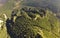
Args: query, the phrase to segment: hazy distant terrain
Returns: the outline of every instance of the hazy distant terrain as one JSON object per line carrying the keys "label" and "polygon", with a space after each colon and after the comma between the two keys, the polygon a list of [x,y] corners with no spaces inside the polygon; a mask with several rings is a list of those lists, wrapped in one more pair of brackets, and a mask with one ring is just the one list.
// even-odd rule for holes
{"label": "hazy distant terrain", "polygon": [[27,5],[36,7],[34,6],[39,7],[41,7],[48,8],[52,10],[57,12],[58,10],[59,8],[60,10],[60,0],[36,0],[38,1],[34,0],[24,0],[24,1],[26,4]]}
{"label": "hazy distant terrain", "polygon": [[7,1],[8,0],[0,0],[0,7],[4,5]]}
{"label": "hazy distant terrain", "polygon": [[34,0],[24,0],[24,5],[37,7],[41,7],[46,9],[47,8],[56,13],[58,17],[60,17],[60,13],[59,15],[60,11],[60,0],[36,0],[38,1]]}
{"label": "hazy distant terrain", "polygon": [[[37,7],[39,7],[48,8],[54,12],[59,12],[60,10],[60,0],[23,0],[24,5],[32,6]],[[4,4],[10,0],[0,0],[0,4]]]}

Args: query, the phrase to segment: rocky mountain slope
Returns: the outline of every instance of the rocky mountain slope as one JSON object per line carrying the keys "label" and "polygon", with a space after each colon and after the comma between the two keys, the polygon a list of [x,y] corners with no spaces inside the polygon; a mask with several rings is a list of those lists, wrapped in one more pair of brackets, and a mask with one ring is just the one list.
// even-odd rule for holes
{"label": "rocky mountain slope", "polygon": [[[0,10],[1,13],[3,14],[0,14],[0,17],[1,19],[0,20],[2,20],[4,22],[0,24],[1,27],[0,27],[0,38],[60,38],[60,30],[59,30],[60,28],[59,28],[60,27],[60,22],[59,22],[59,19],[56,17],[56,14],[53,13],[50,9],[44,9],[44,8],[37,8],[38,7],[26,6],[26,5],[21,5],[20,1],[18,0],[18,1],[17,0],[14,2],[14,0],[11,0],[7,2],[6,5],[4,6],[4,9],[2,8],[2,10]],[[6,20],[4,14],[6,14],[7,15],[7,19]],[[17,1],[17,2],[16,1]],[[17,3],[18,2],[18,3]],[[3,25],[2,25],[3,24]]]}
{"label": "rocky mountain slope", "polygon": [[[7,21],[7,28],[8,28],[8,32],[10,34],[11,38],[59,38],[60,37],[59,35],[59,21],[56,16],[50,11],[48,9],[47,10],[44,10],[44,9],[37,9],[37,8],[33,8],[33,7],[24,7],[18,10],[14,10],[14,11],[12,11],[11,20],[10,20],[11,22],[8,21],[9,19]],[[9,26],[8,25],[9,25]],[[9,28],[8,27],[9,27]]]}

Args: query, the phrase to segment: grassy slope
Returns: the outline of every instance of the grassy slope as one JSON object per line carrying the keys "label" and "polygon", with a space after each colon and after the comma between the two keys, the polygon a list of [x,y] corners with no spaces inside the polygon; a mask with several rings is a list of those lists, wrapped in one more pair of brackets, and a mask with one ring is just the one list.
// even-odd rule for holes
{"label": "grassy slope", "polygon": [[[49,14],[48,12],[47,16],[44,17],[44,19],[43,18],[39,20],[39,23],[37,19],[36,21],[30,20],[30,21],[32,25],[30,25],[30,23],[28,25],[30,25],[30,27],[29,28],[31,27],[34,27],[30,29],[30,30],[32,29],[33,31],[37,31],[35,33],[37,33],[39,31],[38,29],[42,29],[43,34],[40,35],[43,35],[42,37],[44,37],[45,38],[46,37],[46,38],[53,38],[54,37],[54,38],[59,38],[57,36],[59,36],[58,32],[57,32],[57,29],[58,29],[58,24],[57,23],[58,23],[58,21],[57,18],[53,14]],[[6,38],[7,37],[7,33],[4,27],[3,30],[1,30],[1,32],[0,32],[0,38],[4,38],[5,37]],[[25,20],[25,18],[22,19],[23,18],[17,19],[20,20],[20,23],[24,24],[27,23],[29,21],[28,19]],[[11,10],[9,11],[6,10],[6,11],[4,11],[6,14],[9,15],[9,13],[11,13]],[[35,24],[37,25],[36,28],[35,28],[35,26],[34,26]],[[1,35],[3,35],[3,37],[1,37]],[[23,23],[25,21],[25,23]],[[53,25],[51,26],[51,24]],[[46,11],[49,12],[49,11]],[[16,27],[15,30],[16,30]],[[36,30],[33,29],[36,29]],[[4,34],[3,34],[4,31]],[[24,20],[23,19],[24,19]],[[27,20],[28,20],[28,21]],[[27,22],[26,22],[27,21]],[[33,22],[32,21],[33,21]],[[18,23],[18,22],[17,22]],[[34,24],[34,25],[33,25]],[[24,26],[24,25],[23,25]],[[23,28],[23,27],[22,27]],[[25,29],[25,28],[24,28]],[[18,29],[17,29],[18,30]],[[51,32],[52,31],[52,32]],[[55,35],[56,34],[56,35]],[[9,36],[8,37],[9,37]]]}
{"label": "grassy slope", "polygon": [[[46,12],[47,14],[44,18],[40,18],[37,20],[29,20],[26,16],[22,16],[22,17],[17,19],[15,25],[14,27],[13,25],[13,29],[12,29],[17,36],[24,31],[26,31],[27,30],[27,33],[30,34],[31,34],[30,31],[29,31],[26,29],[30,28],[28,29],[32,30],[32,31],[36,36],[37,33],[41,33],[40,35],[42,35],[43,38],[58,38],[59,36],[58,29],[59,23],[57,18],[52,14],[51,13],[51,12],[47,10]],[[43,33],[43,35],[40,30],[41,29]],[[30,35],[26,35],[28,36]],[[27,26],[27,27],[26,28],[26,26]],[[17,27],[18,27],[18,28],[17,29]],[[27,37],[27,38],[28,38],[29,37]],[[34,38],[34,37],[33,36],[33,38]]]}
{"label": "grassy slope", "polygon": [[[53,15],[52,14],[49,14],[47,15],[47,18],[44,18],[44,19],[40,19],[40,22],[37,23],[40,25],[38,27],[44,27],[42,28],[43,34],[44,36],[42,36],[47,38],[56,38],[56,35],[53,34],[53,33],[46,31],[46,29],[51,31],[51,28],[53,28],[54,27],[54,29],[52,29],[52,32],[56,33],[58,35],[58,32],[57,33],[58,25],[57,24],[58,22],[57,22],[58,20],[56,19],[56,17]],[[8,4],[2,8],[0,9],[0,13],[4,13],[7,14],[8,17],[10,17],[10,15],[12,10],[10,9],[11,8],[11,3]],[[7,38],[7,35],[6,36],[7,32],[6,32],[6,29],[4,27],[3,30],[0,30],[0,38]],[[51,27],[51,23],[53,24],[53,27]],[[47,21],[50,19],[50,21],[52,21],[52,22]],[[21,21],[24,21],[24,20],[21,20]],[[34,31],[37,31],[37,30],[34,30]],[[21,18],[19,19],[20,20]],[[34,27],[34,26],[31,26]],[[38,29],[38,28],[35,28]],[[7,7],[9,7],[7,8]],[[3,34],[3,33],[5,33]],[[4,36],[2,37],[2,36]],[[33,29],[33,28],[32,28]],[[40,28],[39,28],[40,29]]]}

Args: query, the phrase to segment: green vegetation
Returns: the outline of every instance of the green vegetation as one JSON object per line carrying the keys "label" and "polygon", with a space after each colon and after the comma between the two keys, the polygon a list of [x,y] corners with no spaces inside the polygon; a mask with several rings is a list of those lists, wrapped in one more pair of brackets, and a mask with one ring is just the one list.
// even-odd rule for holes
{"label": "green vegetation", "polygon": [[[12,29],[11,29],[16,36],[16,37],[18,37],[18,38],[38,38],[39,37],[39,38],[59,38],[59,33],[58,30],[59,28],[58,27],[59,26],[59,21],[56,16],[54,16],[54,14],[50,12],[49,10],[44,10],[46,15],[45,16],[41,17],[41,15],[38,13],[31,12],[30,11],[28,12],[23,10],[22,14],[20,14],[21,16],[16,16],[17,17],[14,24],[12,25]],[[36,15],[38,15],[39,17],[37,17],[37,19],[35,21],[34,18],[36,18]],[[34,16],[33,18],[32,16]],[[28,17],[30,17],[29,19]],[[31,8],[32,9],[32,8]],[[38,9],[37,10],[38,10]],[[41,10],[41,9],[40,9]],[[36,11],[36,10],[35,11]],[[21,11],[20,11],[21,12]],[[40,13],[41,13],[41,12]],[[31,18],[31,19],[30,18]]]}
{"label": "green vegetation", "polygon": [[[16,15],[12,14],[12,16],[11,15],[12,10],[11,9],[13,9],[14,6],[13,5],[14,2],[13,2],[14,0],[10,0],[9,2],[7,2],[5,6],[3,6],[3,8],[0,9],[1,14],[0,14],[0,18],[2,18],[2,20],[4,20],[4,25],[3,25],[3,28],[0,30],[0,38],[60,38],[60,34],[59,33],[60,33],[60,31],[59,31],[60,28],[59,27],[60,24],[59,24],[60,23],[58,18],[56,16],[54,16],[54,14],[50,10],[47,9],[47,10],[44,10],[44,9],[39,9],[34,7],[27,6],[25,7],[22,5],[22,7],[20,7],[19,9],[14,9],[13,11],[14,11],[13,13],[16,13]],[[5,19],[4,19],[4,16],[1,15],[5,13],[8,16],[8,18],[10,18],[10,16],[11,16],[11,18],[14,18],[10,20],[13,20],[14,23],[11,22],[11,23],[9,23],[10,24],[10,28],[6,26]],[[9,30],[9,32],[12,32],[13,33],[13,35],[10,35],[10,33],[8,33],[8,30]],[[16,10],[19,10],[16,12]],[[44,13],[44,12],[46,12]],[[9,28],[7,29],[7,28]],[[23,8],[23,9],[22,8]],[[10,35],[10,36],[9,35]]]}

